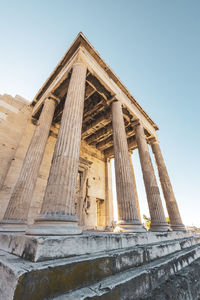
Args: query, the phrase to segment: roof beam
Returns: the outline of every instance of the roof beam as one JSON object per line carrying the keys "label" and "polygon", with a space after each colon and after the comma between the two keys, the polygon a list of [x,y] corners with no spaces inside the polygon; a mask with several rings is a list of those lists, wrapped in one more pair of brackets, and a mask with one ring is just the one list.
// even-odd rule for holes
{"label": "roof beam", "polygon": [[86,82],[92,87],[96,89],[99,94],[107,101],[107,100],[110,96],[110,92],[108,92],[108,91],[100,82],[95,76],[90,73],[87,77],[87,78]]}
{"label": "roof beam", "polygon": [[101,142],[99,142],[96,146],[97,149],[101,151],[102,151],[108,148],[113,145],[113,137],[112,135],[110,136],[106,139]]}
{"label": "roof beam", "polygon": [[103,136],[103,139],[107,138],[108,136],[112,134],[112,124],[110,124],[98,130],[93,134],[85,140],[89,145],[92,145],[92,143],[98,140],[100,142]]}
{"label": "roof beam", "polygon": [[94,103],[90,103],[89,105],[84,108],[84,112],[83,119],[84,122],[87,122],[88,118],[90,119],[94,117],[96,115],[101,111],[105,109],[105,104],[103,100],[101,100],[98,102],[94,101]]}
{"label": "roof beam", "polygon": [[96,90],[93,86],[92,88],[89,84],[87,85],[86,83],[85,96],[85,101],[91,97],[96,91]]}
{"label": "roof beam", "polygon": [[[106,139],[102,141],[97,143],[96,146],[97,149],[103,151],[101,150],[106,150],[104,149],[108,148],[113,145],[113,137],[112,135],[110,136]],[[132,127],[126,127],[125,129],[127,138],[131,136],[133,136],[134,130]]]}
{"label": "roof beam", "polygon": [[105,114],[100,115],[97,119],[93,121],[88,125],[83,125],[82,132],[82,138],[84,139],[91,135],[100,128],[105,127],[111,121],[110,116],[110,112],[106,111]]}

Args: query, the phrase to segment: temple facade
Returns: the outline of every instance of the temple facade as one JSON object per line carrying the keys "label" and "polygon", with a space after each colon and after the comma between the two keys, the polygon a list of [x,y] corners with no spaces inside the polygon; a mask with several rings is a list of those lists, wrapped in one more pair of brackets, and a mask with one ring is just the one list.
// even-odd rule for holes
{"label": "temple facade", "polygon": [[[0,99],[1,120],[0,127],[2,133],[0,157],[1,161],[0,180],[0,232],[21,232],[27,235],[72,235],[81,234],[84,229],[114,230],[114,232],[145,232],[140,215],[140,202],[138,198],[133,166],[131,158],[131,154],[138,149],[151,220],[151,231],[159,232],[185,230],[160,147],[157,133],[158,127],[147,114],[81,32],[71,46],[30,104],[20,97],[13,99],[5,96]],[[113,204],[111,166],[110,160],[114,157],[117,195],[118,221],[113,229]],[[170,225],[167,223],[156,177],[150,154],[150,147],[154,153],[162,189],[170,221]]]}
{"label": "temple facade", "polygon": [[[158,299],[195,300],[200,299],[200,235],[185,230],[158,140],[156,125],[83,35],[81,32],[30,104],[21,96],[0,95],[0,276],[0,299],[13,300],[110,299],[121,300]],[[142,224],[134,168],[131,157],[138,150],[151,220],[150,231],[146,230]],[[114,157],[118,219],[114,223],[111,162]],[[167,224],[163,205],[166,205],[170,221]],[[155,158],[157,171],[151,161],[151,149]],[[165,202],[161,201],[159,185],[162,189]],[[160,185],[155,175],[158,170]]]}

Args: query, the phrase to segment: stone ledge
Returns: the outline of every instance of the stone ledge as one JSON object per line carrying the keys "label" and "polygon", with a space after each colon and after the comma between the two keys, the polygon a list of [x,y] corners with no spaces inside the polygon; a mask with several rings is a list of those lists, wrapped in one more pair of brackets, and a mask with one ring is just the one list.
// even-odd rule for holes
{"label": "stone ledge", "polygon": [[[85,287],[101,280],[112,277],[117,274],[121,278],[121,274],[128,274],[131,269],[138,277],[141,268],[147,273],[151,272],[151,266],[155,266],[155,270],[164,262],[166,266],[171,259],[177,261],[174,263],[175,269],[181,268],[195,259],[200,256],[200,244],[192,246],[187,243],[187,249],[183,249],[180,245],[180,239],[173,241],[168,241],[152,244],[138,246],[125,249],[115,250],[99,253],[40,262],[30,262],[11,254],[0,250],[0,291],[3,298],[7,300],[14,299],[29,300],[27,299],[41,300],[47,297],[51,297]],[[181,259],[181,264],[179,261],[179,256]],[[154,280],[157,282],[157,276]],[[162,276],[162,273],[157,272]]]}
{"label": "stone ledge", "polygon": [[142,299],[145,300],[167,300],[171,299],[178,300],[188,299],[189,300],[200,299],[200,280],[199,282],[200,274],[200,259],[198,259],[191,264],[172,276],[165,282],[152,291],[153,292]]}
{"label": "stone ledge", "polygon": [[86,232],[82,235],[70,236],[28,236],[20,234],[4,233],[0,233],[0,249],[9,253],[11,253],[28,260],[33,261],[41,261],[59,258],[89,254],[119,249],[123,249],[136,246],[137,245],[142,245],[156,243],[178,239],[182,239],[192,237],[194,235],[191,233],[178,232],[158,233],[149,232],[137,234],[130,233],[126,234],[122,233],[118,234],[103,232],[99,233],[95,232]]}
{"label": "stone ledge", "polygon": [[168,256],[143,265],[139,267],[135,268],[107,277],[102,280],[98,282],[83,288],[75,290],[59,296],[54,297],[51,299],[58,300],[67,300],[77,299],[81,300],[92,299],[124,299],[135,300],[144,299],[143,296],[149,294],[162,283],[166,282],[170,276],[175,274],[179,271],[188,266],[193,262],[200,257],[200,250],[199,246],[195,246],[190,249],[180,251],[180,252],[169,255]]}

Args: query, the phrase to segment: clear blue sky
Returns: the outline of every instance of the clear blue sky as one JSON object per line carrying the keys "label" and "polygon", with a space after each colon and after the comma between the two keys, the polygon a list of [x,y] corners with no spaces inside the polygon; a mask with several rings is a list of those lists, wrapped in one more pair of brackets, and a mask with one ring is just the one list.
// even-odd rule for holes
{"label": "clear blue sky", "polygon": [[[159,127],[159,135],[161,146],[184,222],[190,224],[200,225],[200,128],[199,124],[200,104],[199,98],[200,92],[199,84],[200,80],[200,0],[194,0],[105,0],[84,0],[80,1],[54,0],[0,0],[0,94],[7,93],[12,95],[19,94],[31,100],[79,32],[82,31],[100,54],[120,78]],[[140,168],[136,152],[134,160],[138,188],[142,210],[148,214]]]}

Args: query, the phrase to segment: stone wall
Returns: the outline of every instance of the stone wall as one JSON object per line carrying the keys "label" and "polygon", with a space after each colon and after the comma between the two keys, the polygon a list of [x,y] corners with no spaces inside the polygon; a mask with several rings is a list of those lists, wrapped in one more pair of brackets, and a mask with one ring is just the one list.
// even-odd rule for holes
{"label": "stone wall", "polygon": [[17,95],[13,97],[9,95],[5,94],[0,96],[0,130],[1,134],[0,135],[0,160],[1,164],[0,173],[0,189],[3,184],[16,150],[21,139],[27,120],[29,114],[29,110],[28,101],[21,97]]}
{"label": "stone wall", "polygon": [[[22,164],[24,158],[29,144],[33,134],[35,126],[32,124],[30,120],[29,119],[26,123],[26,127],[23,131],[23,135],[19,142],[18,143],[17,148],[11,160],[10,166],[2,188],[0,191],[0,219],[3,218],[7,205],[11,196],[12,192],[17,180]],[[12,128],[17,126],[17,124],[13,123]]]}
{"label": "stone wall", "polygon": [[16,181],[20,164],[19,155],[16,150],[17,150],[24,134],[30,112],[30,108],[27,100],[17,95],[15,97],[5,94],[0,96],[0,159],[0,191],[0,218],[2,218],[6,208],[11,192],[13,185]]}

